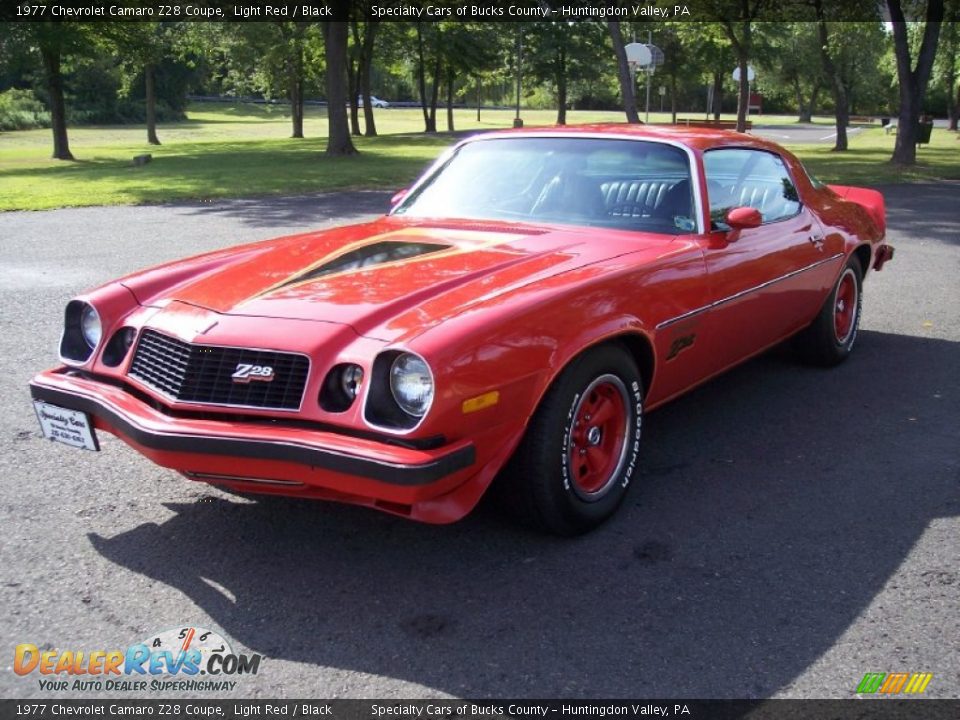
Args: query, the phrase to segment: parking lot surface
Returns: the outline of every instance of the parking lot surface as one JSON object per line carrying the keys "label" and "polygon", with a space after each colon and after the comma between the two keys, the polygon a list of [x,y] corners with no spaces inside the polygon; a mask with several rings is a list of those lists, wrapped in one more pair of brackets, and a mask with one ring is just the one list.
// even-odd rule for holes
{"label": "parking lot surface", "polygon": [[[173,627],[216,629],[240,652],[264,655],[257,675],[237,676],[234,690],[216,693],[165,693],[182,697],[850,697],[865,672],[930,672],[929,697],[960,696],[960,280],[960,183],[885,187],[895,261],[866,281],[862,331],[852,359],[832,371],[805,368],[782,351],[769,352],[648,416],[641,474],[621,512],[603,528],[576,541],[544,537],[519,529],[485,505],[459,525],[422,526],[363,509],[288,500],[245,501],[156,467],[110,436],[101,435],[103,452],[90,454],[42,441],[26,387],[33,373],[54,365],[64,303],[79,291],[147,265],[197,252],[376,214],[385,209],[389,193],[357,193],[295,198],[0,214],[0,473],[0,696],[10,698],[88,697],[88,692],[40,690],[37,673],[22,678],[12,671],[15,645],[31,642],[41,649],[119,649]],[[93,696],[156,696],[117,691]]]}

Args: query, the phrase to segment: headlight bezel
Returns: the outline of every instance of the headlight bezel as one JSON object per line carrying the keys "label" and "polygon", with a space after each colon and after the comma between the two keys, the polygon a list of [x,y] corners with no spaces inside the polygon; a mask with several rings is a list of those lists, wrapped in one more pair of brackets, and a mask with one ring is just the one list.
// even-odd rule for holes
{"label": "headlight bezel", "polygon": [[[92,303],[86,300],[75,298],[67,303],[64,313],[64,326],[59,347],[59,358],[64,364],[72,366],[81,366],[87,364],[103,342],[103,324],[100,313]],[[83,318],[90,310],[93,314],[100,326],[100,334],[96,344],[92,346],[83,328]]]}
{"label": "headlight bezel", "polygon": [[[394,358],[390,366],[389,375],[389,385],[391,394],[400,409],[408,415],[419,420],[426,416],[432,406],[435,396],[436,388],[433,374],[429,364],[421,355],[407,351],[403,351]],[[422,403],[422,407],[416,407],[406,398],[401,398],[396,385],[396,378],[398,374],[398,366],[404,362],[422,365],[422,371],[407,371],[428,378],[429,388],[426,402]]]}
{"label": "headlight bezel", "polygon": [[[103,332],[103,324],[98,311],[91,303],[85,303],[80,313],[80,326],[81,336],[91,350],[92,353],[97,348],[102,340]],[[89,334],[88,321],[90,321],[94,337],[92,340]]]}
{"label": "headlight bezel", "polygon": [[335,364],[328,372],[321,385],[318,401],[320,407],[323,411],[333,413],[343,413],[349,409],[364,390],[367,381],[364,367],[356,363],[348,362]]}
{"label": "headlight bezel", "polygon": [[[437,394],[435,374],[428,360],[420,354],[401,347],[387,348],[376,355],[371,367],[364,395],[363,418],[368,427],[377,431],[398,435],[405,435],[417,429],[429,416],[435,406]],[[395,395],[391,379],[393,366],[399,358],[406,355],[417,358],[426,367],[432,387],[432,394],[421,415],[415,415],[402,408]]]}

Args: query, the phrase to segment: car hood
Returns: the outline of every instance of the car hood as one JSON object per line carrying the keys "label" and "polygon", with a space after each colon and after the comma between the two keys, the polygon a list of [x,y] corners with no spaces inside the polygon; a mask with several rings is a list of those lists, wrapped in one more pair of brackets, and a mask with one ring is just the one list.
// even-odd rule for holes
{"label": "car hood", "polygon": [[263,243],[238,254],[238,258],[177,286],[167,297],[223,314],[332,322],[350,325],[359,334],[389,340],[407,328],[388,328],[391,319],[429,305],[430,310],[418,319],[426,326],[439,315],[451,316],[479,298],[488,298],[527,283],[656,244],[671,241],[670,237],[496,223],[438,222],[423,224],[386,218],[371,223],[289,237]]}

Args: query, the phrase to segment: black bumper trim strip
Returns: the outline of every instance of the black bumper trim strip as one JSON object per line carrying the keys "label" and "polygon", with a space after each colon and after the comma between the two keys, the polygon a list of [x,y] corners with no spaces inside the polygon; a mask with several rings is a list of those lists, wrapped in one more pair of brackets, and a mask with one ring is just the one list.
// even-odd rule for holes
{"label": "black bumper trim strip", "polygon": [[331,450],[309,447],[295,443],[161,433],[145,430],[111,408],[89,397],[31,383],[30,388],[33,399],[94,415],[145,447],[160,451],[183,452],[290,462],[402,486],[424,485],[441,479],[475,463],[475,449],[472,445],[463,447],[422,465],[401,465],[348,455]]}

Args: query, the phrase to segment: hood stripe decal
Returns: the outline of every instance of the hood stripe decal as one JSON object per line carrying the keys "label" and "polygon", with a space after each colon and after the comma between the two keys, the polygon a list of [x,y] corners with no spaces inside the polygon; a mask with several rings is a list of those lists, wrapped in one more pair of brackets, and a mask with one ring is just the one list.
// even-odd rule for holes
{"label": "hood stripe decal", "polygon": [[[425,256],[435,257],[470,252],[503,244],[515,238],[517,234],[473,239],[469,246],[463,247],[438,241],[436,234],[421,228],[407,228],[401,231],[392,231],[351,243],[326,256],[302,270],[258,293],[255,297],[263,297],[279,289],[293,287],[308,283],[319,278],[361,272],[373,266],[394,265],[420,260]],[[382,248],[393,245],[403,247],[419,247],[421,251],[408,254],[401,253],[377,262],[362,262],[358,264],[340,263],[343,259],[355,254],[360,257],[368,253],[368,248]],[[422,242],[408,240],[412,236],[422,236],[426,239]],[[471,231],[470,235],[480,235]]]}
{"label": "hood stripe decal", "polygon": [[321,264],[310,268],[284,281],[277,289],[300,283],[316,280],[330,275],[350,272],[365,269],[373,266],[387,264],[441,251],[450,248],[448,244],[421,242],[398,241],[378,241],[350,250],[332,258],[328,258]]}

